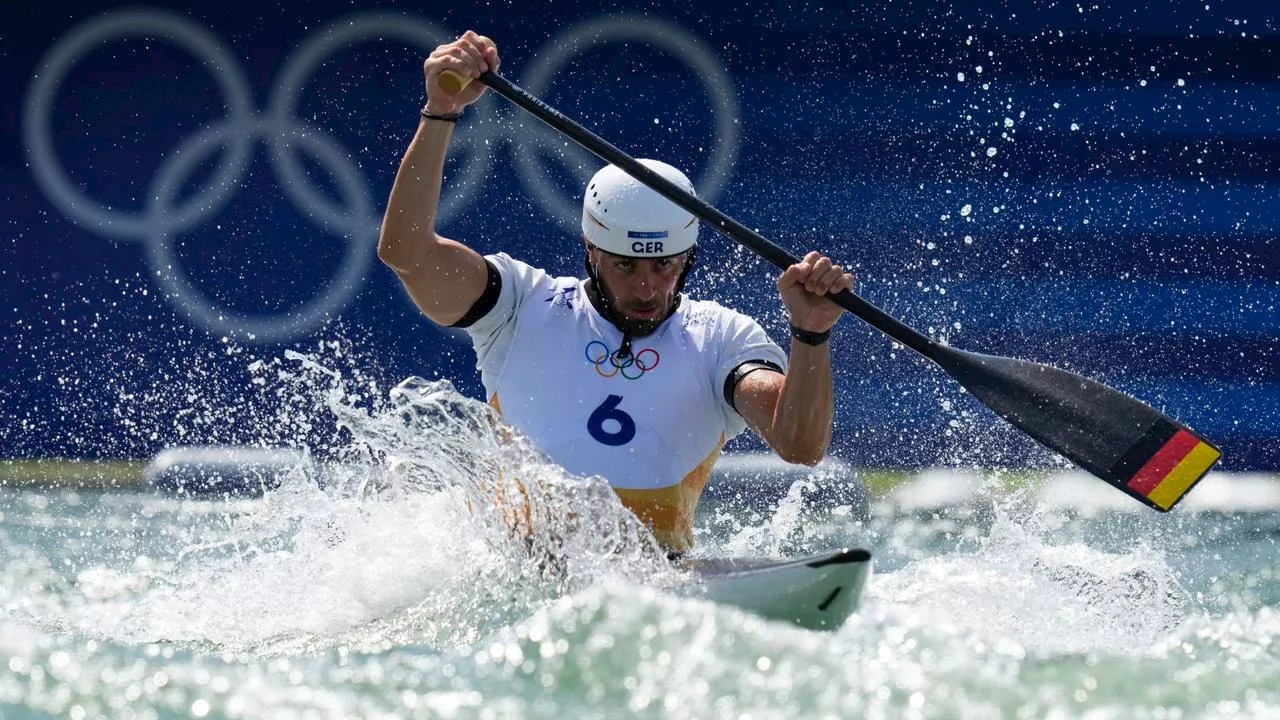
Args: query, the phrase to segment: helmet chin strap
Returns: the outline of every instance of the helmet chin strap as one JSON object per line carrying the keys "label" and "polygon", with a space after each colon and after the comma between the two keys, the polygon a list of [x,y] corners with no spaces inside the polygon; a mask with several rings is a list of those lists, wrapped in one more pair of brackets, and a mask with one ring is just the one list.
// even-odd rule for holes
{"label": "helmet chin strap", "polygon": [[[617,359],[630,358],[634,332],[630,324],[626,319],[614,306],[595,266],[590,261],[589,253],[583,257],[587,276],[595,291],[595,295],[598,299],[598,308],[602,316],[623,333],[623,340],[616,354]],[[680,294],[683,290],[688,275],[695,261],[697,249],[696,245],[687,251],[685,265],[675,287],[675,299],[667,313],[656,323],[655,327],[664,322],[678,309],[680,302]]]}

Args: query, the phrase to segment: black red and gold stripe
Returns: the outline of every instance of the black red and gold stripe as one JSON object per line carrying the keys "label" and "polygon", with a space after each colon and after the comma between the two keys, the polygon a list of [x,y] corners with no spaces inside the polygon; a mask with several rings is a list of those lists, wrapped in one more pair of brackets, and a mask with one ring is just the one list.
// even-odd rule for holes
{"label": "black red and gold stripe", "polygon": [[1189,430],[1162,416],[1129,449],[1110,471],[1112,481],[1133,496],[1162,511],[1169,511],[1205,475],[1221,456],[1221,451]]}

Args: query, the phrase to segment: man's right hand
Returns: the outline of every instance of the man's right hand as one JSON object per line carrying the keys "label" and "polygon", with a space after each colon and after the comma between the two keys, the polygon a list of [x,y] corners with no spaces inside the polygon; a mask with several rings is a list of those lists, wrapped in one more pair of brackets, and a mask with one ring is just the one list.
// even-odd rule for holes
{"label": "man's right hand", "polygon": [[478,99],[487,87],[482,83],[470,83],[457,94],[451,94],[441,88],[439,80],[441,72],[448,70],[473,80],[486,71],[496,71],[500,64],[497,48],[491,39],[468,30],[456,40],[437,47],[424,62],[424,72],[427,96],[426,111],[433,114],[447,114],[458,113]]}

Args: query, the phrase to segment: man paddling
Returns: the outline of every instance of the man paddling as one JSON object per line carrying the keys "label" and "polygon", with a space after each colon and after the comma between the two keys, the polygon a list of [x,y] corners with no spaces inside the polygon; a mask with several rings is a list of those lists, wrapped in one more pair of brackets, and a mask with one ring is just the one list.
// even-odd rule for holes
{"label": "man paddling", "polygon": [[[830,440],[834,401],[827,338],[843,311],[823,295],[852,287],[852,275],[814,251],[784,271],[776,284],[790,316],[791,346],[789,358],[753,319],[713,302],[691,299],[681,291],[696,256],[698,219],[613,166],[602,168],[586,186],[582,220],[586,278],[555,278],[504,253],[485,256],[437,232],[435,222],[448,143],[458,118],[486,89],[474,82],[453,95],[440,88],[441,73],[447,70],[469,79],[499,67],[499,54],[491,39],[470,32],[435,49],[423,64],[428,102],[394,181],[380,233],[378,257],[396,272],[414,303],[436,324],[467,330],[475,347],[482,381],[491,404],[550,458],[574,474],[604,476],[627,507],[646,523],[667,551],[675,556],[692,548],[695,506],[724,443],[749,427],[786,461],[814,466],[824,457]],[[694,188],[684,174],[663,162],[643,160],[647,166],[692,194]]]}

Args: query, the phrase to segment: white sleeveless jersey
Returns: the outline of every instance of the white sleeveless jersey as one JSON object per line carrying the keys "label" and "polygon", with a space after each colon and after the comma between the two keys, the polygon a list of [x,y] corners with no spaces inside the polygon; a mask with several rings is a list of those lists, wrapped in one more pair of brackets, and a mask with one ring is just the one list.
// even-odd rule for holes
{"label": "white sleeveless jersey", "polygon": [[724,443],[745,429],[745,422],[724,398],[723,389],[728,375],[745,361],[769,361],[786,368],[786,356],[754,320],[713,302],[682,300],[676,312],[650,336],[633,339],[630,359],[616,357],[623,334],[597,312],[586,295],[584,280],[554,277],[503,254],[486,257],[501,274],[501,290],[495,307],[467,329],[473,340],[484,387],[491,403],[545,454],[573,474],[604,476],[626,505],[650,525],[663,545],[680,552],[691,547],[693,516],[699,496]]}

